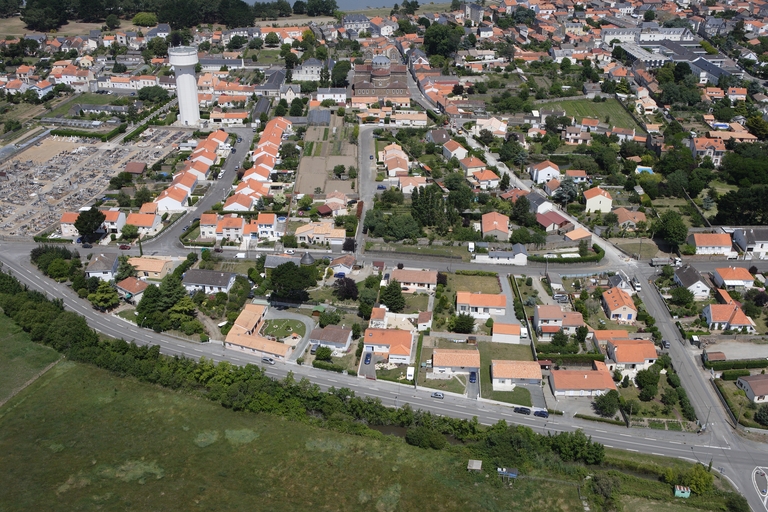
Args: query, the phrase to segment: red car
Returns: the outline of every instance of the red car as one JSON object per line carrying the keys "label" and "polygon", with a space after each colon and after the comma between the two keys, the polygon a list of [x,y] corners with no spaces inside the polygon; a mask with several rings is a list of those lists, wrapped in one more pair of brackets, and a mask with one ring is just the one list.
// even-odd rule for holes
{"label": "red car", "polygon": [[131,248],[131,246],[127,244],[121,244],[120,246],[119,244],[119,249],[122,250],[130,250]]}

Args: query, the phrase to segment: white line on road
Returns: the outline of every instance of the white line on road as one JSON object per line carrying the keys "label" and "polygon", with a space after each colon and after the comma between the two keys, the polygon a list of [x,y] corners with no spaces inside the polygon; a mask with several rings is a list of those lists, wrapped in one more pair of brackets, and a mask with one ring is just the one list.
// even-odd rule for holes
{"label": "white line on road", "polygon": [[627,448],[626,450],[628,451],[635,452],[639,452],[638,450],[634,449]]}
{"label": "white line on road", "polygon": [[193,350],[197,352],[203,353],[203,351],[199,349],[194,348]]}
{"label": "white line on road", "polygon": [[664,456],[663,454],[652,452],[652,455],[660,456]]}
{"label": "white line on road", "polygon": [[605,433],[607,433],[607,431],[596,429],[595,430],[596,432]]}
{"label": "white line on road", "polygon": [[619,434],[620,436],[627,437],[633,437],[633,436],[626,434]]}

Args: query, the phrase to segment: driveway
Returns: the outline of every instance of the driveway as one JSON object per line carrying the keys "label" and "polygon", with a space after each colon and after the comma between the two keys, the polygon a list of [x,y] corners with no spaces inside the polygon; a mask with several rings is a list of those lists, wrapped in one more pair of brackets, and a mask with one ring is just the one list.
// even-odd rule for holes
{"label": "driveway", "polygon": [[364,352],[361,358],[358,371],[358,375],[362,376],[366,378],[375,380],[376,378],[375,363],[384,361],[384,359],[373,354],[371,361],[368,365],[364,364],[365,358],[366,353]]}
{"label": "driveway", "polygon": [[[514,308],[514,294],[510,282],[510,274],[501,274],[499,278],[501,286],[502,292],[506,297],[507,303],[506,311],[504,316],[496,316],[495,320],[513,324],[520,324],[520,320],[516,318]],[[431,304],[430,306],[430,312],[431,310]]]}
{"label": "driveway", "polygon": [[539,292],[539,297],[542,302],[546,305],[557,305],[553,298],[548,293],[541,283],[539,276],[532,276],[532,287]]}
{"label": "driveway", "polygon": [[467,380],[466,393],[468,398],[476,400],[480,394],[480,390],[479,377],[475,383],[469,383],[469,376],[467,376]]}
{"label": "driveway", "polygon": [[543,387],[539,384],[516,384],[519,386],[529,390],[531,397],[531,402],[532,406],[536,408],[547,409],[547,404],[545,400]]}
{"label": "driveway", "polygon": [[265,317],[267,320],[278,319],[290,319],[299,321],[303,323],[305,327],[305,334],[292,353],[289,358],[290,361],[294,361],[303,355],[309,344],[309,336],[311,332],[315,327],[315,322],[311,317],[301,314],[288,311],[280,311],[274,308],[269,308]]}

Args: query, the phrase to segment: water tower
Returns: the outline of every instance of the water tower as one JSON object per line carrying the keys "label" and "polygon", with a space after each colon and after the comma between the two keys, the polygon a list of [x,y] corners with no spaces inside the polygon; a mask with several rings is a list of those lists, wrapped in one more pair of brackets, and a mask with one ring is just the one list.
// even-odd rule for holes
{"label": "water tower", "polygon": [[198,58],[197,49],[193,47],[182,46],[178,47],[169,48],[169,62],[175,71],[176,81],[176,92],[178,100],[180,121],[183,126],[198,126],[200,121],[199,106],[195,68],[198,63]]}

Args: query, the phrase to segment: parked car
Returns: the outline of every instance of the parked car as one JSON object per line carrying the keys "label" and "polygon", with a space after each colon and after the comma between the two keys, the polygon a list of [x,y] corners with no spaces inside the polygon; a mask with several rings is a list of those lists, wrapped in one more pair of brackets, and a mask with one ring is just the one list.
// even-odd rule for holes
{"label": "parked car", "polygon": [[319,346],[319,344],[312,344],[310,352],[311,355],[315,355],[317,350]]}
{"label": "parked car", "polygon": [[370,160],[373,160],[374,159],[374,155],[370,155]]}
{"label": "parked car", "polygon": [[440,399],[444,399],[444,393],[437,391],[435,393],[434,391],[431,395],[432,398]]}
{"label": "parked car", "polygon": [[512,411],[519,414],[530,415],[532,410],[526,407],[515,407]]}
{"label": "parked car", "polygon": [[270,357],[262,357],[262,362],[266,364],[275,365],[275,360]]}
{"label": "parked car", "polygon": [[241,143],[243,139],[240,137],[237,138],[237,143]]}
{"label": "parked car", "polygon": [[387,280],[390,278],[390,274],[388,273],[387,272],[384,276],[384,279]]}
{"label": "parked car", "polygon": [[371,362],[372,356],[370,352],[367,352],[365,356],[364,363],[365,365],[369,365]]}
{"label": "parked car", "polygon": [[407,291],[405,292],[409,291],[409,288],[407,287],[402,287],[401,290],[403,291]]}
{"label": "parked car", "polygon": [[662,343],[663,348],[666,349],[670,349],[670,342],[667,340],[663,340]]}
{"label": "parked car", "polygon": [[132,247],[128,244],[120,244],[119,247],[120,250],[130,250],[131,248]]}
{"label": "parked car", "polygon": [[472,383],[476,383],[477,379],[477,375],[476,372],[472,371],[469,375],[469,382]]}
{"label": "parked car", "polygon": [[547,418],[550,416],[549,415],[548,411],[544,410],[537,410],[532,414],[535,416],[543,418]]}
{"label": "parked car", "polygon": [[223,249],[220,247],[214,247],[214,252],[221,253],[223,252]]}
{"label": "parked car", "polygon": [[293,249],[286,249],[285,253],[289,255],[293,255],[295,254],[295,250]]}
{"label": "parked car", "polygon": [[234,153],[232,154],[236,153],[236,149],[234,148],[232,148],[231,153]]}
{"label": "parked car", "polygon": [[240,252],[242,253],[238,253],[233,257],[236,259],[245,259],[246,257],[246,253]]}
{"label": "parked car", "polygon": [[89,243],[83,243],[82,246],[82,248],[86,249],[90,249],[93,248],[93,245]]}
{"label": "parked car", "polygon": [[344,278],[345,276],[345,272],[339,272],[335,274],[334,273],[334,278]]}
{"label": "parked car", "polygon": [[377,188],[377,190],[387,190],[387,187],[384,185],[378,185]]}
{"label": "parked car", "polygon": [[79,243],[83,243],[83,239],[82,237],[78,237],[76,241],[76,243],[81,244]]}

